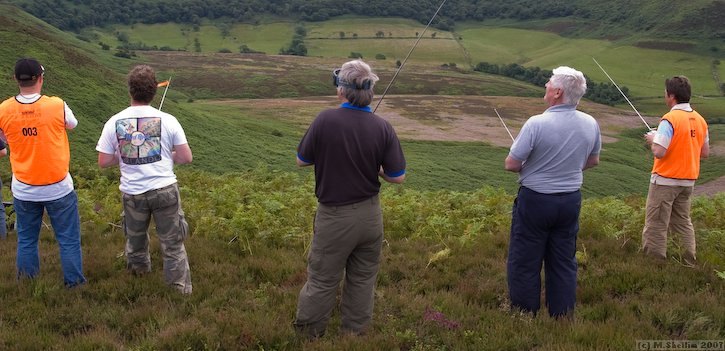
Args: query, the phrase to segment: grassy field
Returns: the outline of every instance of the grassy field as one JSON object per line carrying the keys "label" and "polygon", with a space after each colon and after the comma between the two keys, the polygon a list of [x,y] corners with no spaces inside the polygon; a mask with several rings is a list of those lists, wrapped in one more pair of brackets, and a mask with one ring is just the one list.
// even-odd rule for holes
{"label": "grassy field", "polygon": [[[323,22],[305,24],[308,31],[306,42],[310,56],[337,57],[357,51],[370,61],[378,54],[384,54],[390,65],[394,65],[396,60],[403,60],[418,35],[422,34],[424,26],[412,20],[396,19],[342,18]],[[440,64],[447,63],[466,64],[466,59],[464,53],[450,32],[442,31],[432,28],[425,33],[409,62]],[[340,31],[345,33],[344,39],[340,37]],[[378,38],[378,32],[382,32],[382,36]],[[353,39],[353,34],[357,34],[357,39]]]}
{"label": "grassy field", "polygon": [[712,58],[674,51],[645,49],[606,40],[578,39],[565,38],[550,32],[536,31],[509,28],[485,27],[478,24],[462,25],[457,32],[464,38],[461,42],[470,53],[474,64],[481,61],[496,63],[518,63],[525,66],[537,66],[550,69],[559,65],[568,65],[580,69],[591,78],[601,83],[609,80],[593,61],[593,56],[619,84],[627,86],[635,96],[660,96],[664,78],[678,74],[687,75],[693,82],[699,82],[695,87],[695,94],[706,95],[723,95],[716,89],[711,72]]}
{"label": "grassy field", "polygon": [[47,228],[40,239],[41,273],[37,279],[16,281],[14,273],[14,232],[0,246],[0,293],[4,297],[0,314],[0,348],[12,350],[301,350],[633,350],[638,340],[721,340],[725,326],[725,306],[720,302],[725,290],[725,280],[717,275],[725,269],[723,218],[725,196],[695,200],[693,212],[699,245],[699,267],[692,269],[678,265],[680,250],[674,240],[669,246],[670,260],[658,263],[637,252],[643,219],[643,197],[590,199],[583,203],[581,229],[577,246],[579,267],[576,317],[572,322],[548,319],[544,310],[537,318],[508,311],[505,265],[512,196],[486,186],[470,192],[414,190],[397,186],[385,186],[382,195],[386,233],[381,269],[378,280],[372,330],[364,337],[348,337],[339,332],[339,311],[334,311],[327,337],[310,343],[296,336],[291,328],[297,295],[305,280],[305,259],[315,207],[312,179],[262,168],[253,171],[218,176],[181,167],[178,172],[184,208],[194,234],[185,242],[190,259],[195,293],[185,298],[163,284],[158,244],[152,239],[153,272],[138,278],[124,271],[123,236],[118,230],[120,206],[116,172],[75,167],[74,172],[78,189],[83,232],[84,267],[89,284],[73,290],[63,289],[56,244]]}
{"label": "grassy field", "polygon": [[[274,170],[307,174],[312,173],[307,169],[298,170],[294,164],[294,151],[304,131],[319,111],[338,105],[334,99],[328,97],[281,100],[218,101],[179,103],[181,109],[194,117],[177,114],[181,118],[195,152],[195,167],[217,173],[253,169],[263,164]],[[405,187],[428,190],[445,189],[470,192],[483,186],[493,186],[514,193],[517,187],[515,175],[503,170],[503,160],[507,154],[510,141],[498,146],[482,142],[443,141],[427,141],[426,128],[413,127],[406,128],[406,121],[394,119],[402,139],[408,162],[408,176]],[[650,152],[644,147],[641,138],[643,127],[619,132],[616,124],[605,124],[606,120],[614,117],[602,117],[604,134],[618,137],[604,146],[601,166],[586,172],[583,190],[586,197],[646,193],[652,161]],[[431,105],[438,105],[438,109],[427,105],[418,110],[412,110],[406,96],[391,96],[381,110],[382,115],[398,112],[416,121],[427,123],[435,130],[447,130],[453,121],[433,117],[447,111],[445,100],[433,100]],[[725,157],[716,155],[704,162],[701,182],[709,181],[725,174]],[[507,118],[512,115],[510,123],[515,132],[525,118],[533,113],[535,106],[520,110],[505,104],[492,102],[505,109]],[[482,140],[499,140],[505,133],[493,116],[488,116],[496,123],[491,127],[483,127],[478,136]],[[490,101],[480,99],[465,102],[472,107],[454,113],[466,114],[479,112],[488,115],[486,106]],[[218,157],[220,150],[216,145],[226,145],[223,158]],[[597,113],[596,106],[590,106],[590,113]],[[714,144],[718,134],[712,134]],[[633,119],[629,124],[640,123]],[[496,137],[491,136],[491,129]]]}
{"label": "grassy field", "polygon": [[[419,62],[440,63],[466,63],[466,50],[473,65],[481,61],[496,63],[517,63],[528,66],[538,66],[549,69],[564,64],[580,67],[591,77],[599,81],[608,81],[590,58],[596,57],[610,74],[632,90],[635,95],[659,95],[659,79],[667,75],[686,74],[694,81],[711,82],[712,78],[710,69],[713,57],[695,55],[677,51],[656,50],[637,47],[630,39],[616,41],[566,38],[551,32],[490,26],[479,23],[463,23],[457,26],[455,33],[431,29],[426,34],[413,58]],[[235,24],[229,26],[230,35],[223,39],[220,30],[221,23],[204,22],[195,33],[188,25],[168,24],[121,26],[89,29],[114,46],[119,43],[112,35],[118,31],[128,34],[130,42],[142,42],[148,45],[167,46],[193,51],[192,38],[199,38],[203,52],[215,52],[222,48],[237,49],[241,43],[252,48],[274,54],[292,39],[293,24],[284,22],[263,23],[259,25]],[[304,23],[308,33],[306,42],[311,56],[346,57],[351,51],[360,52],[371,58],[378,53],[401,58],[409,49],[418,32],[422,32],[424,26],[411,20],[350,18],[346,17],[322,22]],[[697,91],[703,95],[722,95],[713,84],[702,84]],[[678,49],[672,42],[661,41],[660,46],[667,44],[673,49]],[[378,31],[385,33],[382,38],[375,37]],[[344,40],[339,37],[340,31],[345,33]],[[353,34],[358,34],[358,40],[352,39]],[[429,37],[435,31],[436,39]],[[452,39],[461,37],[460,43]],[[723,75],[723,67],[718,69]],[[683,46],[690,44],[682,41]],[[651,83],[654,78],[658,83]]]}
{"label": "grassy field", "polygon": [[[141,54],[142,60],[158,67],[160,72],[165,75],[173,75],[177,78],[174,88],[195,99],[244,98],[276,98],[318,96],[326,96],[334,93],[334,87],[329,83],[332,70],[349,59],[331,58],[255,55],[213,54],[196,54],[173,52],[149,52]],[[420,64],[413,62],[406,65],[405,74],[400,74],[390,93],[403,94],[440,95],[538,96],[542,90],[531,85],[502,77],[442,68],[438,65]],[[394,60],[367,60],[380,77],[377,87],[379,93],[388,84],[396,69]]]}
{"label": "grassy field", "polygon": [[[396,60],[402,61],[408,53],[412,44],[415,39],[352,39],[348,40],[332,39],[306,39],[310,56],[340,57],[345,53],[357,52],[362,54],[364,59],[371,60],[379,54],[385,55],[387,61],[385,64],[392,67],[396,64]],[[436,64],[453,63],[466,67],[466,59],[457,42],[451,39],[437,39],[423,38],[415,51],[415,56],[411,55],[408,63],[421,63]]]}
{"label": "grassy field", "polygon": [[[722,340],[725,332],[725,219],[725,195],[693,200],[693,217],[697,232],[699,266],[691,270],[679,264],[681,252],[676,237],[669,244],[669,260],[655,263],[638,252],[651,155],[641,142],[642,126],[631,112],[585,102],[581,109],[599,117],[606,140],[601,166],[586,172],[578,249],[579,270],[576,318],[572,321],[554,321],[542,313],[537,318],[509,312],[505,268],[511,208],[517,177],[501,169],[509,141],[491,111],[497,106],[515,133],[527,117],[542,110],[541,89],[505,78],[441,68],[441,56],[411,62],[379,112],[390,119],[401,135],[408,162],[408,178],[403,186],[384,185],[382,192],[386,237],[377,289],[374,323],[368,335],[356,338],[339,333],[339,312],[335,310],[327,337],[312,343],[297,337],[291,328],[297,295],[305,280],[305,262],[316,204],[312,170],[294,167],[294,150],[307,125],[321,109],[338,105],[331,95],[330,71],[347,56],[298,58],[260,55],[212,54],[217,26],[200,27],[202,53],[143,53],[137,62],[149,62],[159,69],[159,78],[174,77],[163,109],[179,117],[195,156],[193,164],[177,167],[184,208],[193,234],[187,242],[195,293],[185,298],[163,285],[158,243],[152,239],[153,273],[138,278],[126,273],[120,219],[121,208],[117,169],[98,171],[94,147],[104,121],[128,104],[123,75],[134,61],[116,58],[93,43],[53,29],[5,5],[0,5],[0,58],[7,76],[17,56],[36,55],[47,66],[45,93],[64,97],[79,118],[80,126],[70,133],[73,175],[79,197],[85,270],[89,284],[69,291],[62,286],[57,246],[49,227],[43,226],[40,242],[41,272],[37,279],[17,281],[15,275],[15,233],[0,243],[0,349],[14,350],[633,350],[639,340]],[[725,158],[716,155],[703,165],[703,181],[725,175]],[[272,31],[286,33],[264,43],[268,33],[255,37],[261,47],[242,41],[254,49],[286,43],[292,26]],[[324,43],[355,41],[334,39],[334,30],[347,30],[344,23],[332,22],[310,32],[330,36]],[[144,30],[145,39],[176,32],[173,28],[136,25],[130,32]],[[395,70],[390,60],[372,62],[385,84]],[[4,197],[8,200],[10,170],[6,158],[0,160]],[[711,128],[712,144],[722,150],[725,128],[720,124]],[[12,80],[2,79],[0,90],[9,97],[18,91]],[[250,38],[242,25],[230,29],[231,38]],[[652,116],[660,113],[663,106],[651,97]],[[390,19],[391,27],[405,26],[405,33],[414,26]],[[251,29],[262,33],[270,24]],[[114,40],[111,32],[100,40]],[[454,42],[446,38],[427,42]]]}
{"label": "grassy field", "polygon": [[[158,52],[142,54],[140,60],[159,68],[159,78],[174,77],[164,110],[178,116],[185,128],[196,156],[193,168],[218,173],[253,169],[262,164],[279,171],[299,172],[292,163],[295,147],[308,124],[321,109],[334,106],[336,102],[328,97],[332,90],[329,80],[330,68],[340,65],[341,58],[302,58],[282,56]],[[515,129],[528,117],[544,109],[540,99],[542,89],[501,77],[440,68],[438,64],[412,62],[400,77],[380,113],[390,117],[401,134],[409,161],[409,187],[421,189],[445,189],[469,191],[484,185],[500,186],[510,192],[516,189],[515,176],[501,170],[501,164],[509,144],[500,138],[503,131],[491,113],[493,107],[498,107]],[[10,45],[1,54],[10,67],[14,59],[13,47],[24,41],[28,55],[37,55],[48,67],[45,93],[64,97],[82,122],[70,135],[74,163],[93,164],[97,155],[94,149],[102,123],[128,104],[122,74],[131,61],[114,58],[108,52],[66,34],[50,30],[44,34],[33,28],[24,28],[21,23],[2,16],[8,30],[0,32]],[[584,190],[587,196],[644,193],[651,160],[636,132],[605,148],[602,166],[588,172]],[[634,122],[603,116],[600,123],[609,124],[604,128],[613,140],[629,128],[641,128],[633,117]],[[707,162],[703,170],[703,180],[713,179],[725,173],[721,160],[716,158]],[[385,85],[395,69],[391,61],[371,61],[382,78],[379,87]],[[631,113],[584,105],[586,111],[598,116]],[[315,29],[310,32],[331,35],[345,24],[332,22],[327,30]],[[220,102],[216,99],[262,98],[275,96],[276,100],[248,100]],[[7,96],[16,93],[12,81],[3,81]],[[534,100],[504,100],[490,96],[534,97]],[[1,161],[3,178],[8,179],[9,168],[6,160]],[[456,130],[470,132],[470,136],[435,136],[456,134]],[[652,108],[662,114],[663,106],[653,101]],[[405,25],[408,31],[413,25],[391,21],[396,25]],[[169,31],[158,28],[145,33]],[[433,95],[452,95],[460,97],[437,97]],[[220,147],[227,156],[220,159]],[[74,44],[70,46],[59,44],[66,41]],[[342,40],[324,39],[329,43]],[[197,99],[215,99],[207,102]]]}
{"label": "grassy field", "polygon": [[[128,62],[106,57],[102,63],[96,59],[97,51],[90,44],[76,39],[72,36],[54,29],[10,7],[0,5],[2,12],[0,16],[0,41],[4,43],[0,51],[0,58],[4,78],[0,80],[0,92],[5,96],[12,96],[18,93],[17,84],[12,79],[14,63],[19,57],[35,57],[43,64],[46,70],[43,91],[47,95],[61,96],[75,113],[79,121],[78,127],[70,133],[74,159],[86,162],[95,159],[97,153],[93,149],[104,121],[121,107],[127,104],[127,93],[123,87],[123,76],[114,67],[124,67]],[[3,176],[9,173],[3,168]]]}
{"label": "grassy field", "polygon": [[[345,38],[352,38],[353,34],[357,34],[359,38],[378,38],[378,32],[382,32],[384,38],[402,38],[415,39],[423,30],[425,26],[420,23],[413,20],[406,19],[386,18],[359,18],[347,17],[337,18],[322,22],[312,22],[305,25],[308,30],[307,37],[311,39],[340,39],[339,31],[345,32]],[[442,39],[454,39],[453,34],[447,31],[442,31],[431,27],[424,37],[430,38],[433,33],[436,33],[435,37]]]}
{"label": "grassy field", "polygon": [[[687,75],[693,82],[695,99],[709,99],[700,104],[703,114],[725,117],[725,100],[713,76],[713,60],[723,57],[699,55],[680,51],[676,42],[640,37],[611,40],[576,39],[563,37],[552,32],[501,27],[477,23],[461,23],[454,33],[430,29],[409,61],[434,68],[444,63],[455,63],[464,69],[483,61],[501,64],[516,63],[550,69],[560,65],[569,65],[584,71],[593,81],[604,82],[609,81],[591,58],[596,58],[617,83],[630,88],[630,98],[637,103],[644,99],[641,109],[644,113],[659,114],[659,110],[645,100],[661,95],[664,77],[680,74]],[[416,32],[422,32],[423,26],[409,20],[395,19],[367,19],[346,17],[318,23],[304,23],[309,35],[305,41],[310,56],[344,59],[352,52],[358,52],[371,62],[377,53],[385,55],[387,60],[375,60],[379,66],[394,68],[395,61],[404,58],[414,41]],[[112,35],[116,30],[127,33],[131,41],[160,46],[164,45],[194,51],[193,39],[198,38],[203,52],[216,52],[223,48],[236,52],[242,43],[253,49],[275,54],[292,39],[293,24],[282,22],[263,23],[258,25],[236,24],[229,26],[230,35],[222,38],[219,23],[206,22],[200,26],[199,32],[191,31],[188,25],[171,24],[120,26],[92,30],[104,40],[109,40],[113,46],[119,44]],[[725,77],[725,65],[721,64],[714,67],[721,77]],[[642,43],[671,50],[644,48]],[[691,47],[692,43],[680,41],[682,48]],[[378,31],[385,33],[381,39],[375,36]],[[345,38],[341,40],[339,32],[345,32]],[[358,39],[352,39],[353,34],[358,34]],[[429,37],[435,31],[436,39]]]}
{"label": "grassy field", "polygon": [[[132,26],[113,26],[106,28],[88,28],[83,31],[85,35],[98,38],[99,41],[110,44],[114,47],[120,44],[115,32],[121,32],[127,35],[131,43],[143,43],[149,46],[166,47],[177,50],[195,51],[194,39],[199,40],[201,52],[217,52],[222,49],[227,49],[233,52],[239,52],[240,46],[245,45],[254,50],[276,55],[281,48],[288,44],[293,34],[294,22],[275,22],[262,25],[244,24],[208,23],[199,26],[197,31],[192,25],[171,23],[159,24],[136,24]],[[222,28],[226,28],[226,35],[222,32]]]}

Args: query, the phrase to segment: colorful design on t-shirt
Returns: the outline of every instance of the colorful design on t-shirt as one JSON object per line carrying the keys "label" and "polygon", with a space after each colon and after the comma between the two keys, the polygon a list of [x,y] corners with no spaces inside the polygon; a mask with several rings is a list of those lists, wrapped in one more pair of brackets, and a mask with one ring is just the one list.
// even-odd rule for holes
{"label": "colorful design on t-shirt", "polygon": [[135,118],[121,119],[116,122],[116,133],[119,145],[122,160],[125,164],[138,165],[153,163],[161,160],[161,144],[160,140],[161,134],[161,118],[155,117],[149,118]]}

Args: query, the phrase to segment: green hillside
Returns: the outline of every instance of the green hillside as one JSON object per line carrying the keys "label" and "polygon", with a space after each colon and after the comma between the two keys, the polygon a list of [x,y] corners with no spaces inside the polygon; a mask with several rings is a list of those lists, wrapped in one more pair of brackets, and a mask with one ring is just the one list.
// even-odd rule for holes
{"label": "green hillside", "polygon": [[[43,64],[46,70],[43,94],[62,97],[74,112],[79,121],[78,127],[70,133],[71,149],[74,161],[94,161],[96,153],[94,147],[103,124],[107,118],[128,103],[127,94],[123,85],[124,77],[116,70],[109,68],[108,63],[123,67],[129,66],[127,61],[106,59],[104,63],[99,62],[93,46],[79,40],[73,36],[60,31],[11,6],[0,4],[0,52],[0,64],[4,79],[0,80],[0,92],[6,97],[18,94],[18,87],[12,79],[15,61],[22,57],[35,57]],[[9,173],[5,167],[2,172],[4,178]],[[3,159],[3,165],[7,167],[7,161]]]}
{"label": "green hillside", "polygon": [[[310,174],[293,166],[294,150],[305,128],[321,109],[336,106],[334,100],[327,98],[333,91],[329,81],[330,69],[340,64],[348,51],[382,52],[391,57],[384,60],[367,59],[381,76],[380,90],[396,70],[395,59],[402,56],[415,33],[415,23],[408,20],[384,19],[372,21],[372,26],[364,27],[365,20],[351,19],[306,24],[311,53],[330,56],[316,57],[156,51],[137,51],[133,60],[114,57],[112,50],[103,50],[95,40],[84,41],[73,35],[59,31],[11,7],[3,6],[0,35],[7,44],[0,51],[7,75],[11,76],[12,64],[19,56],[37,56],[47,67],[45,94],[63,96],[82,122],[70,135],[74,166],[94,164],[96,157],[94,147],[104,121],[129,103],[123,75],[134,62],[146,62],[157,68],[160,79],[173,78],[164,110],[177,116],[184,126],[195,155],[194,164],[185,167],[219,173],[254,169],[261,165],[279,171]],[[436,37],[424,40],[394,86],[382,112],[402,114],[420,123],[444,130],[450,127],[435,121],[448,115],[486,116],[496,105],[484,96],[536,97],[536,102],[523,109],[513,104],[503,113],[515,116],[520,121],[544,108],[540,105],[541,88],[502,77],[472,72],[464,67],[442,67],[440,63],[454,63],[465,56],[493,54],[508,46],[511,53],[505,60],[519,60],[526,55],[523,44],[506,44],[518,37],[526,37],[538,55],[554,63],[561,50],[574,54],[583,41],[566,39],[541,32],[469,26],[459,33],[436,31]],[[500,167],[508,148],[493,145],[482,136],[472,141],[430,141],[412,136],[403,141],[409,161],[410,176],[405,186],[420,189],[473,190],[485,185],[492,185],[513,192],[516,187],[515,177]],[[584,191],[587,196],[645,193],[651,156],[641,148],[640,130],[623,133],[623,127],[609,128],[607,132],[619,142],[607,145],[601,166],[587,174]],[[223,43],[218,24],[207,23],[197,30],[176,24],[97,28],[78,37],[88,40],[95,35],[97,40],[112,44],[117,32],[125,32],[130,43],[143,40],[145,45],[161,45],[199,38],[202,48],[208,48],[207,43]],[[276,22],[267,24],[229,26],[227,39],[278,46],[293,31],[291,23]],[[456,106],[460,103],[425,105],[432,96],[483,96],[476,103],[482,106],[465,111]],[[703,182],[725,174],[725,163],[716,157],[704,163]],[[278,99],[278,103],[269,106],[239,105],[219,99]],[[659,53],[628,46],[630,51],[648,57],[651,64],[666,64],[653,59]],[[707,97],[712,105],[702,113],[725,110],[723,98]],[[640,73],[625,74],[625,66],[611,65],[612,75],[622,76],[622,84],[629,84],[627,77]],[[656,116],[665,110],[658,98],[653,98],[652,105],[642,110]],[[17,90],[12,80],[4,80],[2,88],[9,97]],[[485,39],[492,47],[485,50],[474,45],[487,35],[494,39]],[[605,52],[604,42],[589,40],[587,45]],[[358,39],[340,39],[339,31],[347,33],[358,33]],[[2,161],[4,178],[10,176],[6,158]],[[690,54],[673,53],[674,57],[695,57]],[[605,115],[631,114],[612,110]],[[454,46],[441,51],[441,42]],[[382,31],[385,38],[373,39],[378,33]],[[607,56],[599,60],[608,65]],[[418,97],[405,98],[407,93]]]}
{"label": "green hillside", "polygon": [[[518,22],[520,26],[531,25],[532,21],[545,21],[556,22],[553,27],[566,34],[592,37],[609,38],[616,36],[629,36],[633,33],[648,33],[653,37],[706,38],[715,42],[725,37],[725,28],[722,19],[725,14],[725,5],[720,0],[697,0],[682,2],[666,2],[654,0],[640,1],[615,0],[606,2],[595,0],[574,1],[544,0],[513,0],[504,2],[492,0],[459,0],[445,5],[434,24],[438,29],[449,30],[459,22],[469,20],[478,21],[501,20]],[[271,15],[302,21],[320,22],[342,15],[363,15],[367,17],[402,17],[425,23],[441,2],[437,0],[349,0],[343,5],[333,0],[287,0],[283,1],[243,0],[212,1],[188,0],[137,0],[130,3],[118,0],[104,1],[76,0],[11,0],[31,13],[62,29],[75,30],[95,25],[178,22],[198,25],[204,19],[252,23]]]}
{"label": "green hillside", "polygon": [[[712,96],[722,96],[722,92],[713,79],[712,70],[712,57],[691,54],[678,51],[644,48],[629,44],[629,41],[615,41],[565,38],[550,32],[483,26],[479,24],[467,24],[456,30],[464,39],[461,44],[470,52],[473,62],[484,61],[495,63],[518,63],[524,66],[537,66],[550,69],[564,64],[579,68],[594,80],[602,82],[608,81],[606,75],[597,67],[592,58],[596,59],[619,84],[626,85],[635,96],[658,96],[662,94],[664,78],[677,74],[687,75],[695,84],[696,94]],[[725,73],[724,67],[718,67],[721,74]],[[671,42],[671,49],[677,50],[677,46]],[[692,42],[681,42],[682,47]]]}
{"label": "green hillside", "polygon": [[[644,197],[586,199],[582,205],[580,233],[577,240],[578,282],[575,320],[551,319],[543,309],[536,317],[510,311],[506,283],[506,261],[513,196],[487,186],[475,191],[421,191],[399,186],[384,185],[381,195],[386,236],[378,278],[372,327],[365,336],[350,336],[340,331],[339,309],[335,309],[326,336],[311,342],[295,335],[292,326],[299,291],[305,281],[307,252],[311,238],[315,204],[313,179],[261,168],[254,171],[219,175],[182,170],[178,172],[185,213],[193,233],[185,242],[192,271],[193,294],[184,297],[165,285],[157,239],[151,241],[152,271],[140,277],[127,273],[123,253],[124,237],[120,228],[118,179],[91,171],[77,181],[83,236],[84,266],[88,284],[74,289],[63,288],[56,244],[51,231],[43,227],[40,244],[42,271],[37,279],[17,281],[14,273],[16,240],[0,241],[0,293],[4,299],[0,315],[0,350],[291,350],[512,350],[633,350],[638,340],[721,340],[725,326],[725,230],[725,194],[693,200],[693,219],[698,237],[698,268],[688,268],[680,264],[682,250],[673,239],[668,246],[669,260],[655,261],[639,252],[644,210]],[[437,311],[444,318],[430,318]]]}
{"label": "green hillside", "polygon": [[[233,26],[224,40],[217,24],[200,25],[199,31],[175,24],[105,27],[77,35],[63,32],[11,6],[0,3],[0,93],[10,97],[18,92],[11,74],[17,57],[36,56],[46,66],[46,94],[62,96],[78,116],[80,127],[70,133],[73,175],[78,196],[86,285],[67,290],[62,283],[58,245],[50,226],[43,225],[38,245],[41,270],[37,279],[18,279],[15,272],[16,232],[10,231],[8,240],[0,240],[0,350],[335,350],[630,350],[652,346],[647,340],[713,341],[705,347],[722,348],[725,329],[725,194],[694,198],[692,215],[698,242],[698,266],[691,268],[681,264],[682,252],[677,235],[668,241],[668,260],[655,261],[640,252],[646,187],[652,157],[640,138],[645,129],[630,111],[583,101],[581,109],[598,117],[605,139],[601,165],[586,173],[579,234],[577,240],[578,286],[575,319],[551,319],[544,310],[535,317],[510,311],[506,281],[506,256],[516,175],[502,169],[510,140],[491,110],[498,107],[515,134],[529,115],[545,109],[541,87],[450,65],[460,53],[435,52],[437,42],[455,43],[453,32],[438,31],[439,39],[425,39],[426,50],[409,64],[378,111],[390,119],[402,138],[409,169],[405,185],[383,184],[381,194],[385,231],[372,327],[364,336],[351,336],[340,331],[340,312],[335,310],[326,336],[313,342],[295,335],[292,325],[298,293],[304,282],[316,208],[312,170],[294,166],[294,148],[317,111],[337,105],[329,75],[356,46],[344,47],[355,40],[339,39],[339,31],[359,31],[338,21],[310,23],[310,41],[324,58],[214,52],[209,46],[244,43],[255,49],[286,43],[294,27],[284,23]],[[179,117],[194,153],[194,164],[176,168],[190,234],[185,242],[193,277],[194,293],[184,297],[164,284],[159,240],[151,239],[152,271],[139,277],[126,272],[117,169],[98,170],[94,147],[104,120],[129,104],[123,76],[130,66],[140,61],[157,67],[159,79],[173,78],[163,109]],[[130,60],[114,56],[114,50],[103,50],[96,40],[112,42],[118,29],[156,45],[192,45],[198,32],[203,52],[138,51]],[[51,15],[59,8],[83,10],[108,3],[138,12],[146,1],[26,0],[17,2],[45,6]],[[394,56],[406,40],[393,37],[383,43],[364,38],[371,52],[391,50],[393,58],[371,61],[385,86],[395,70]],[[703,181],[725,176],[725,157],[716,155],[703,164]],[[710,128],[714,149],[724,150],[725,123]],[[387,19],[389,32],[409,32],[414,26],[409,20]],[[9,200],[7,157],[0,160],[4,200]],[[622,77],[642,74],[601,59]],[[647,111],[662,111],[662,102],[652,96]],[[156,13],[172,1],[159,0],[150,13]],[[467,140],[445,139],[463,131],[470,133]],[[722,107],[721,98],[707,97],[715,110]],[[531,31],[531,40],[543,40],[540,32]],[[305,0],[313,8],[326,2]],[[569,44],[557,38],[556,50]],[[551,48],[539,44],[539,55]],[[270,0],[259,7],[279,4]]]}
{"label": "green hillside", "polygon": [[[552,32],[539,29],[520,29],[477,22],[466,22],[457,26],[454,32],[433,29],[426,34],[411,57],[409,63],[422,65],[426,72],[443,64],[456,64],[459,70],[469,70],[481,61],[502,65],[516,63],[524,66],[551,69],[561,65],[569,65],[580,69],[595,82],[608,82],[608,78],[595,64],[592,58],[596,58],[619,85],[628,87],[631,98],[643,113],[660,116],[664,110],[661,100],[664,77],[681,74],[689,77],[693,83],[693,102],[704,115],[712,119],[725,118],[725,97],[722,85],[725,81],[725,64],[719,64],[720,52],[691,53],[681,49],[705,44],[696,40],[663,41],[644,37],[628,37],[615,40],[567,38]],[[195,41],[202,53],[215,53],[224,49],[238,53],[240,45],[247,45],[250,49],[275,54],[292,39],[293,24],[288,22],[271,22],[254,25],[204,22],[194,31],[184,24],[167,24],[119,26],[86,29],[82,34],[95,42],[102,42],[114,47],[125,44],[117,39],[121,36],[128,43],[151,47],[169,46],[175,50],[196,51]],[[404,58],[423,26],[411,20],[386,18],[376,19],[353,17],[345,17],[322,22],[308,22],[302,24],[308,32],[304,42],[310,56],[335,64],[333,59],[345,59],[353,52],[360,54],[377,68],[394,69],[396,61]],[[205,86],[208,79],[195,80],[187,86],[196,88],[193,97],[244,97],[261,98],[277,96],[300,96],[325,94],[327,90],[316,86],[317,78],[304,86],[293,82],[286,82],[276,89],[256,92],[210,91]],[[399,93],[428,93],[402,82],[395,87]],[[447,94],[481,94],[468,90],[454,91]],[[220,31],[220,25],[230,34],[223,36]],[[417,74],[416,70],[408,69],[406,75]],[[282,72],[271,72],[278,80]],[[225,72],[232,77],[236,78],[235,72]],[[215,71],[214,65],[208,65],[208,70]],[[266,58],[262,61],[277,61],[272,58]],[[247,56],[247,60],[254,61],[253,57]],[[243,80],[253,79],[242,75]]]}

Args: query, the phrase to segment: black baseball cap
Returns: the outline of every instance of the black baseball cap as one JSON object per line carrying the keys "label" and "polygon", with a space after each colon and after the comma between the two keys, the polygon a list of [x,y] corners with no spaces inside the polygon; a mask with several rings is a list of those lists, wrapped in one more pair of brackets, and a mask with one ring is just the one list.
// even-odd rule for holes
{"label": "black baseball cap", "polygon": [[36,60],[31,58],[22,58],[16,62],[15,69],[15,78],[19,81],[27,81],[36,80],[43,75],[45,71],[43,66]]}

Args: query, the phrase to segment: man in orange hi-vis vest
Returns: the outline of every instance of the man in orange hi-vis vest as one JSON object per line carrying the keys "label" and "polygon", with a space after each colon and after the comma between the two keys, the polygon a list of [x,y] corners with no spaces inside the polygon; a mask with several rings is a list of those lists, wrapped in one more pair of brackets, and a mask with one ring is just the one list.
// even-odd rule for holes
{"label": "man in orange hi-vis vest", "polygon": [[74,128],[78,123],[73,113],[61,98],[41,95],[45,70],[37,60],[25,57],[16,62],[14,76],[20,91],[19,95],[9,98],[0,104],[0,128],[7,138],[13,175],[11,184],[16,215],[16,226],[18,238],[17,253],[17,277],[35,277],[40,271],[38,241],[44,209],[48,213],[60,250],[61,265],[66,287],[72,287],[86,282],[82,269],[82,259],[77,195],[74,190],[73,180],[69,172],[70,151],[66,130]]}
{"label": "man in orange hi-vis vest", "polygon": [[693,267],[696,262],[696,248],[694,228],[690,217],[691,199],[695,182],[699,175],[701,158],[709,157],[709,139],[707,123],[700,114],[693,110],[689,103],[691,95],[691,87],[688,79],[683,76],[676,76],[665,80],[665,102],[672,110],[663,116],[655,133],[649,133],[644,136],[654,155],[654,162],[646,206],[646,218],[643,231],[642,246],[645,253],[666,260],[667,238],[668,232],[680,235],[682,246],[685,250],[682,264]]}

